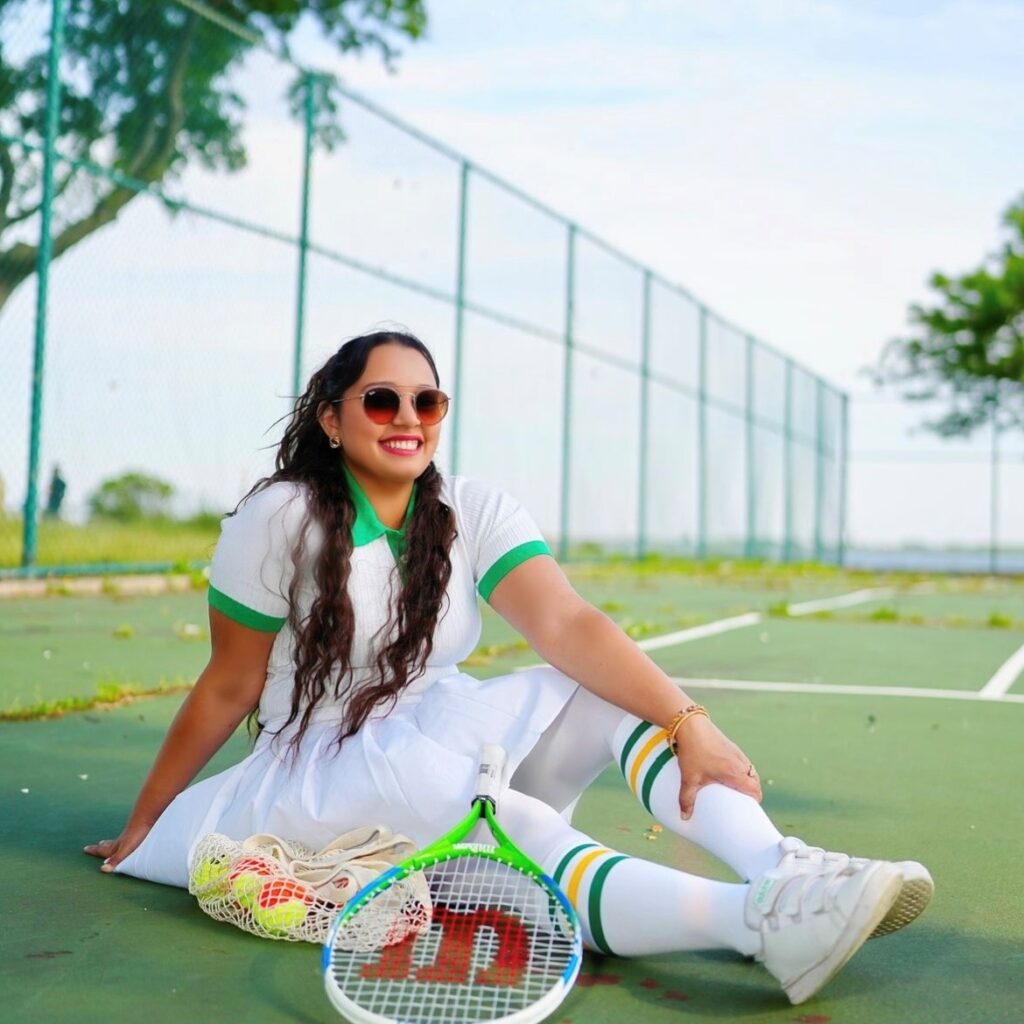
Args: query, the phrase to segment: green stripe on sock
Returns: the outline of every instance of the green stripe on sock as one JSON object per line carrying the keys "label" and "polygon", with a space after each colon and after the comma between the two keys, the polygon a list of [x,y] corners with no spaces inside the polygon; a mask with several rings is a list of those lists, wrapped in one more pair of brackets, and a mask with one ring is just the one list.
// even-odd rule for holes
{"label": "green stripe on sock", "polygon": [[570,850],[563,858],[558,865],[554,873],[553,878],[557,884],[561,885],[561,877],[564,872],[573,858],[586,849],[598,848],[598,843],[587,843],[578,846]]}
{"label": "green stripe on sock", "polygon": [[620,757],[620,769],[623,776],[628,778],[626,768],[628,757],[646,730],[653,727],[650,722],[642,721],[630,735],[623,747]]}
{"label": "green stripe on sock", "polygon": [[675,756],[670,749],[665,749],[658,757],[645,775],[641,789],[640,798],[648,813],[652,813],[649,801],[652,788],[658,774]]}
{"label": "green stripe on sock", "polygon": [[603,954],[614,955],[606,940],[603,930],[600,908],[601,894],[606,876],[614,865],[629,858],[625,855],[620,854],[604,861],[599,868],[591,885],[588,900],[588,915],[591,935],[594,944]]}

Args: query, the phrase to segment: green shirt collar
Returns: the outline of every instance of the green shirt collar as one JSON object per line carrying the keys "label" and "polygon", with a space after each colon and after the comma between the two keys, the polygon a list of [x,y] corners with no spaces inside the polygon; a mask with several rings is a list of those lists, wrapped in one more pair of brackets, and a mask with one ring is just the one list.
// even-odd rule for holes
{"label": "green shirt collar", "polygon": [[398,529],[389,528],[382,523],[361,486],[344,462],[343,466],[355,508],[355,519],[352,530],[353,545],[357,547],[371,543],[381,536],[386,536],[389,546],[398,558],[404,547],[406,530],[413,513],[417,491],[417,482],[413,482],[413,487],[402,524]]}

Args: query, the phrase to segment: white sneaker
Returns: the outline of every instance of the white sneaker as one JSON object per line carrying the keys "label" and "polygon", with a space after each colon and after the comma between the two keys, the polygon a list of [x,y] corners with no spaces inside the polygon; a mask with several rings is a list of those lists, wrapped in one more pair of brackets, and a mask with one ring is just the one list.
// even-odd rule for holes
{"label": "white sneaker", "polygon": [[[934,882],[928,870],[920,863],[913,861],[893,862],[902,874],[902,887],[893,906],[868,938],[875,938],[890,934],[908,925],[922,913],[934,894]],[[780,844],[783,854],[779,861],[779,867],[805,865],[809,870],[840,867],[848,863],[859,866],[869,862],[865,859],[809,846],[796,837],[785,837]]]}
{"label": "white sneaker", "polygon": [[779,981],[793,1005],[806,1001],[831,979],[864,942],[887,913],[901,890],[902,876],[894,865],[881,861],[866,861],[862,866],[849,863],[809,871],[797,863],[768,870],[752,883],[745,909],[746,924],[761,934],[763,946],[758,958]]}

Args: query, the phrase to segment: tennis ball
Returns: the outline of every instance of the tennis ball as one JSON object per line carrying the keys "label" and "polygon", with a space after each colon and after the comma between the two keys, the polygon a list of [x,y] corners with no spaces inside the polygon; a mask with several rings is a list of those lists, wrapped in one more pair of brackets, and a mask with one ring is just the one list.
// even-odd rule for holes
{"label": "tennis ball", "polygon": [[229,891],[230,885],[228,866],[224,860],[214,857],[203,858],[192,874],[191,881],[193,890],[204,897],[208,897],[225,895]]}
{"label": "tennis ball", "polygon": [[235,863],[229,874],[230,893],[241,907],[252,911],[265,881],[274,874],[264,859],[253,857],[244,857]]}
{"label": "tennis ball", "polygon": [[303,923],[307,915],[309,906],[313,901],[313,894],[306,886],[288,879],[273,879],[262,886],[255,904],[251,909],[254,922],[272,936],[283,937]]}

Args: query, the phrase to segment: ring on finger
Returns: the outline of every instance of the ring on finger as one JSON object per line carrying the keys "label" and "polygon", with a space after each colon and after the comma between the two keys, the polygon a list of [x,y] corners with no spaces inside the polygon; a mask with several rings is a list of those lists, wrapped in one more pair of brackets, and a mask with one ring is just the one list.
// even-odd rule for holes
{"label": "ring on finger", "polygon": [[752,778],[756,777],[757,773],[752,763],[748,764],[748,768],[746,774],[747,776]]}

